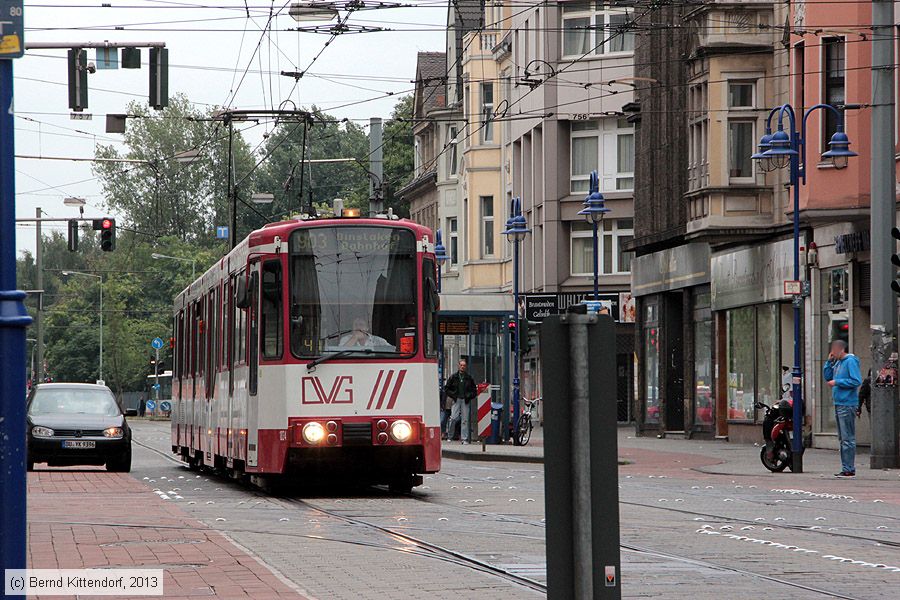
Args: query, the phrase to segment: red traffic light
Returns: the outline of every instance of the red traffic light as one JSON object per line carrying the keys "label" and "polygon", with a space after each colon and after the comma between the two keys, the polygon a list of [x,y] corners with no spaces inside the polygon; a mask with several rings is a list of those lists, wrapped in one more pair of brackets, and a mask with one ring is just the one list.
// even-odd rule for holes
{"label": "red traffic light", "polygon": [[110,229],[113,225],[113,221],[110,219],[103,219],[101,225],[102,229]]}

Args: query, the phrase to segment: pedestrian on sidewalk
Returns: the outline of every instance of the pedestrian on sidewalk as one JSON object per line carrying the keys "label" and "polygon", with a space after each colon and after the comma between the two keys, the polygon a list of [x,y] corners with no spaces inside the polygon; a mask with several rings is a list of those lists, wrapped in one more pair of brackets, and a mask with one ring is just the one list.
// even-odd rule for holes
{"label": "pedestrian on sidewalk", "polygon": [[855,421],[859,404],[858,389],[862,383],[859,360],[855,355],[848,353],[848,344],[842,340],[833,340],[830,346],[830,352],[823,368],[823,374],[827,384],[831,389],[839,438],[842,469],[836,476],[841,477],[855,477]]}
{"label": "pedestrian on sidewalk", "polygon": [[452,435],[457,424],[460,423],[460,435],[463,445],[470,444],[470,410],[469,401],[477,397],[477,389],[473,378],[467,371],[467,361],[463,359],[458,362],[458,371],[449,378],[445,390],[448,397],[454,400],[448,428],[448,438],[452,439]]}
{"label": "pedestrian on sidewalk", "polygon": [[454,401],[454,400],[447,395],[446,388],[447,382],[442,382],[440,389],[440,417],[442,440],[448,440],[450,437],[450,418]]}

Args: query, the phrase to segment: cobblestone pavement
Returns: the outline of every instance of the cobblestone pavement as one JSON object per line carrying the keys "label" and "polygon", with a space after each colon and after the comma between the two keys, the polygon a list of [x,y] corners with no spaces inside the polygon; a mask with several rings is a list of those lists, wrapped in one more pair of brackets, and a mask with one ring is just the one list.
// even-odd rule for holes
{"label": "cobblestone pavement", "polygon": [[[167,423],[135,423],[135,439],[157,450],[135,445],[134,478],[148,486],[178,492],[167,501],[234,540],[309,595],[317,599],[398,598],[539,598],[543,595],[532,582],[545,582],[543,470],[542,465],[445,460],[442,473],[428,477],[410,496],[397,496],[375,487],[365,491],[322,489],[275,497],[212,475],[197,475],[166,458],[169,443]],[[832,454],[822,453],[803,475],[769,474],[758,464],[758,448],[731,445],[725,449],[694,441],[631,439],[623,432],[618,453],[630,463],[620,467],[623,597],[632,598],[754,599],[772,595],[796,599],[837,597],[859,599],[900,597],[900,477],[894,472],[877,473],[853,482],[824,478],[821,471],[831,466]]]}

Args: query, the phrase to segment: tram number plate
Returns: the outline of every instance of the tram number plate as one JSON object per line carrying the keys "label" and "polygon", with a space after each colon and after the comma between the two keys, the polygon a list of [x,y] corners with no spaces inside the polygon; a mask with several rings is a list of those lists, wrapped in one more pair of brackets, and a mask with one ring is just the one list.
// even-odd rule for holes
{"label": "tram number plate", "polygon": [[92,449],[96,447],[96,441],[67,440],[66,440],[63,443],[63,448],[82,449]]}

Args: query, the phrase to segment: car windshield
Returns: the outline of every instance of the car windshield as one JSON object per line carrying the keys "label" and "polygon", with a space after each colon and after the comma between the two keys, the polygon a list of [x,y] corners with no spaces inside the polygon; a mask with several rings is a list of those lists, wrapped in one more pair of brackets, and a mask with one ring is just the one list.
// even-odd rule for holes
{"label": "car windshield", "polygon": [[301,357],[319,356],[325,353],[356,349],[366,349],[366,354],[408,354],[413,352],[417,325],[416,308],[416,250],[415,237],[411,231],[395,227],[348,226],[310,227],[296,230],[291,235],[291,347],[294,354]]}
{"label": "car windshield", "polygon": [[113,396],[110,392],[100,389],[89,389],[67,388],[43,389],[38,388],[35,392],[29,411],[29,415],[80,414],[103,416],[116,416],[121,414]]}

